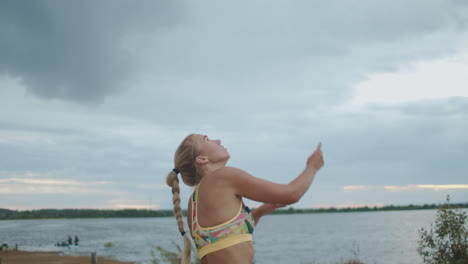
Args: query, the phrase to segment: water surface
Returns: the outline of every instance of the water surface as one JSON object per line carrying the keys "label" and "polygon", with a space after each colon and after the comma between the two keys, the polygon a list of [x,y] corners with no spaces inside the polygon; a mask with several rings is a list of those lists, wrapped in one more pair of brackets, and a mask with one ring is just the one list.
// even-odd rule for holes
{"label": "water surface", "polygon": [[[256,264],[279,263],[300,263],[329,264],[358,255],[359,259],[369,264],[406,264],[423,263],[416,250],[419,237],[418,230],[422,227],[429,227],[435,220],[436,210],[419,210],[414,211],[363,212],[283,215],[270,215],[262,218],[254,233],[255,258]],[[118,218],[96,219],[58,219],[36,220],[12,220],[0,221],[0,243],[8,243],[11,247],[17,242],[21,250],[40,251],[52,251],[63,250],[64,254],[85,255],[95,252],[99,255],[126,261],[134,261],[148,264],[155,246],[162,246],[168,249],[175,249],[173,241],[181,245],[183,241],[178,232],[175,217],[166,218]],[[64,248],[54,247],[55,243],[66,240],[67,235],[80,237],[80,247]],[[104,247],[107,242],[112,242],[112,247]]]}

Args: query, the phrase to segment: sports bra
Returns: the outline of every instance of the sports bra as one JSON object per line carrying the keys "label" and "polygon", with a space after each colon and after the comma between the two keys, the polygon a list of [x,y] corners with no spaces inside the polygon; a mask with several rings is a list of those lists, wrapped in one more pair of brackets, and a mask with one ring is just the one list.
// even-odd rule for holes
{"label": "sports bra", "polygon": [[198,224],[197,213],[197,200],[199,183],[193,192],[191,201],[192,215],[192,237],[195,243],[198,253],[199,259],[202,259],[205,255],[246,241],[252,241],[252,234],[254,230],[255,222],[249,208],[241,201],[239,211],[233,218],[221,224],[211,227],[202,227]]}

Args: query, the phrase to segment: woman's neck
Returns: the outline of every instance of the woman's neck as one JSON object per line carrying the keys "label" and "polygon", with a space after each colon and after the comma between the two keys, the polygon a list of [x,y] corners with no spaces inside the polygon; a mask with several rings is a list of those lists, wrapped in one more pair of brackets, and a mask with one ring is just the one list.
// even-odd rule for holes
{"label": "woman's neck", "polygon": [[227,162],[228,161],[223,162],[213,163],[208,163],[203,166],[203,176],[209,175],[213,173],[215,171],[226,166]]}

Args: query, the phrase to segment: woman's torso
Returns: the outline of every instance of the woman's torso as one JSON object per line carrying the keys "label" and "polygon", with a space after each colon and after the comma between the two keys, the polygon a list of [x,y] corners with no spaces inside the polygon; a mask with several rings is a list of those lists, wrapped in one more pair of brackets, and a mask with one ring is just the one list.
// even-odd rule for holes
{"label": "woman's torso", "polygon": [[[210,177],[206,176],[196,190],[196,198],[197,202],[195,206],[198,224],[201,227],[207,228],[219,225],[228,221],[234,216],[239,213],[239,207],[242,203],[242,199],[234,194],[229,187],[224,185],[214,177]],[[237,264],[252,263],[254,252],[252,240],[240,243],[210,253],[201,259],[201,263],[216,263]],[[193,232],[192,227],[192,217],[194,208],[192,208],[192,196],[189,201],[187,218],[191,233]]]}

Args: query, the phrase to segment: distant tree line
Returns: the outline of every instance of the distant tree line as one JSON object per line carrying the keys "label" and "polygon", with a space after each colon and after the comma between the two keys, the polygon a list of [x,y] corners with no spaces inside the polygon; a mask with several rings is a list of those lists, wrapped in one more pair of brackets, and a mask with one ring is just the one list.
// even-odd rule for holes
{"label": "distant tree line", "polygon": [[[69,218],[114,218],[137,217],[164,217],[173,216],[172,210],[149,210],[135,209],[113,210],[85,209],[51,209],[29,210],[20,211],[16,210],[2,209],[0,207],[0,220],[27,219]],[[285,209],[278,209],[271,214],[300,214],[321,213],[344,212],[361,212],[384,211],[411,210],[437,209],[441,206],[434,204],[414,205],[410,204],[405,206],[396,206],[392,205],[380,207],[368,207],[368,206],[356,208],[336,208],[304,209],[296,209],[292,207]],[[468,203],[460,203],[458,204],[451,204],[453,208],[468,208]],[[186,210],[183,210],[183,214],[186,215]]]}
{"label": "distant tree line", "polygon": [[35,219],[58,218],[114,218],[137,217],[160,217],[173,216],[172,210],[148,210],[134,209],[112,210],[86,209],[49,209],[31,210],[19,211],[4,209],[0,209],[0,220],[15,219]]}
{"label": "distant tree line", "polygon": [[[328,208],[310,209],[296,209],[292,207],[285,209],[280,209],[276,210],[271,214],[298,214],[321,213],[344,212],[360,212],[383,211],[391,211],[414,210],[437,209],[441,206],[436,204],[431,204],[417,205],[409,204],[411,205],[399,206],[392,205],[384,206],[378,206],[370,207],[366,206],[362,207],[344,208],[336,208],[332,207]],[[468,208],[468,203],[459,203],[457,204],[451,204],[453,208]]]}

